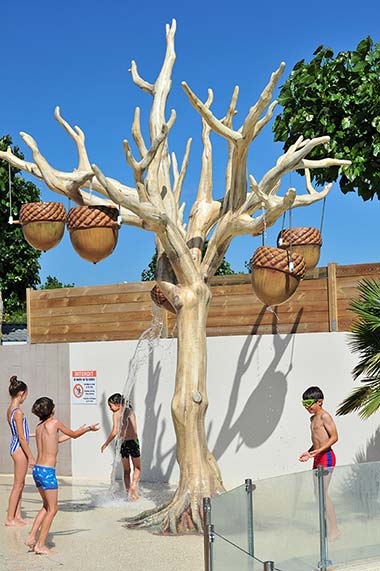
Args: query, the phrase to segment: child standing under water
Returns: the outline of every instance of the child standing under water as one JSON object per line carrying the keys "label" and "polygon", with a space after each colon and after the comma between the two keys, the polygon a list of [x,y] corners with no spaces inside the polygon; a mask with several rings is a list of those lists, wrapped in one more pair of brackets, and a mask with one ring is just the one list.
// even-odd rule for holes
{"label": "child standing under water", "polygon": [[10,447],[10,454],[14,463],[14,480],[12,489],[10,494],[7,515],[5,522],[5,526],[15,526],[26,525],[27,522],[21,517],[21,502],[28,466],[33,467],[34,463],[34,458],[29,446],[29,431],[27,421],[20,407],[26,400],[28,393],[28,389],[26,383],[18,379],[17,376],[11,376],[9,383],[9,393],[11,397],[11,402],[7,410],[7,420],[11,430],[12,436]]}
{"label": "child standing under water", "polygon": [[325,497],[326,513],[328,521],[328,535],[330,540],[338,539],[340,532],[337,525],[334,506],[328,494],[328,489],[331,479],[333,467],[336,463],[335,455],[332,449],[332,445],[338,441],[338,435],[335,423],[331,416],[323,407],[324,394],[319,387],[310,387],[302,395],[302,403],[311,416],[310,423],[312,445],[309,450],[301,454],[299,458],[300,462],[305,462],[312,458],[313,460],[313,469],[317,469],[319,465],[328,469],[328,473],[325,478]]}
{"label": "child standing under water", "polygon": [[[25,541],[26,546],[34,549],[35,554],[49,555],[51,552],[46,545],[46,539],[53,520],[58,510],[57,500],[58,496],[58,485],[55,470],[59,443],[71,438],[75,439],[90,431],[97,431],[101,427],[97,424],[86,425],[74,431],[67,427],[58,419],[54,418],[55,406],[53,400],[47,397],[42,397],[36,400],[31,411],[40,419],[40,423],[36,426],[37,456],[36,463],[33,469],[33,477],[38,490],[42,498],[43,504],[35,519],[30,533]],[[37,542],[36,540],[38,530],[40,531]],[[62,432],[63,436],[58,433]]]}
{"label": "child standing under water", "polygon": [[[118,434],[121,440],[120,452],[123,466],[123,474],[125,489],[130,499],[135,500],[139,499],[137,487],[141,472],[141,463],[139,442],[137,434],[136,416],[129,400],[124,403],[124,399],[120,393],[115,393],[108,398],[108,405],[113,414],[113,427],[111,432],[101,448],[102,453]],[[131,483],[131,462],[133,466],[133,477]]]}

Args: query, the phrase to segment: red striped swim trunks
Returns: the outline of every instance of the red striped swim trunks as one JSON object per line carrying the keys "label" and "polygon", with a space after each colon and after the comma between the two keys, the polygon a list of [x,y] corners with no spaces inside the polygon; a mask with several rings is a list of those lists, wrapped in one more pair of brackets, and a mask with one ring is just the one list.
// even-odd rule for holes
{"label": "red striped swim trunks", "polygon": [[327,468],[331,468],[335,466],[336,464],[336,459],[334,451],[331,449],[316,455],[314,458],[313,467],[313,469],[315,469],[319,466],[321,466]]}

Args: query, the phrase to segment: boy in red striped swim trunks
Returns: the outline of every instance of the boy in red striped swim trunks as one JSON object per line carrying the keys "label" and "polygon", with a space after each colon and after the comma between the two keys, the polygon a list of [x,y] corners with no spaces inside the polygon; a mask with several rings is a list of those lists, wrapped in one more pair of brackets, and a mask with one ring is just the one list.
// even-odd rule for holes
{"label": "boy in red striped swim trunks", "polygon": [[328,523],[328,534],[330,539],[335,539],[339,537],[340,532],[337,526],[334,507],[328,494],[328,487],[331,479],[333,468],[336,464],[336,458],[331,446],[338,441],[338,435],[336,426],[332,417],[323,407],[324,394],[319,387],[310,387],[302,394],[302,403],[311,416],[310,422],[312,445],[309,450],[301,454],[299,458],[300,462],[305,462],[312,458],[313,460],[313,470],[321,466],[328,469],[328,473],[325,480],[325,496],[326,512]]}

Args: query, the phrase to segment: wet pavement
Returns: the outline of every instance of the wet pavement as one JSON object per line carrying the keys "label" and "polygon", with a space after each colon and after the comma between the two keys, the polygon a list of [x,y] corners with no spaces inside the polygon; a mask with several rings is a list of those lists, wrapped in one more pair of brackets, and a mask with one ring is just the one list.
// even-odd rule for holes
{"label": "wet pavement", "polygon": [[[50,557],[37,555],[25,546],[24,542],[31,525],[14,528],[0,527],[0,571],[7,571],[65,571],[124,571],[129,568],[133,571],[201,571],[203,567],[203,536],[167,536],[157,535],[145,530],[131,530],[125,528],[124,519],[168,500],[173,492],[170,487],[160,484],[142,484],[140,490],[142,497],[138,502],[127,502],[121,494],[112,495],[109,491],[109,484],[105,482],[80,480],[68,478],[59,478],[59,511],[54,521],[48,539],[48,544],[54,552]],[[23,514],[31,523],[41,506],[41,499],[30,476],[28,476],[23,496]],[[12,480],[11,476],[0,476],[0,507],[4,521]]]}

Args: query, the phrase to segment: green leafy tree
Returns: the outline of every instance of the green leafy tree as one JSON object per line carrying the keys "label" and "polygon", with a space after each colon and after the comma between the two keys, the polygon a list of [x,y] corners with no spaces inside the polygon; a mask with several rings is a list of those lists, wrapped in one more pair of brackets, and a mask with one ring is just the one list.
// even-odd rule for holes
{"label": "green leafy tree", "polygon": [[[0,287],[4,304],[4,322],[21,321],[25,310],[26,288],[35,288],[40,282],[39,273],[40,267],[39,262],[40,252],[34,249],[24,240],[22,231],[19,225],[7,223],[10,214],[9,191],[9,178],[8,163],[4,160],[0,160]],[[39,189],[31,182],[25,180],[17,174],[21,171],[12,167],[11,171],[12,189],[12,214],[15,218],[23,203],[39,201],[40,197]],[[5,151],[12,143],[11,137],[7,135],[0,138],[0,150]],[[20,158],[24,158],[16,146],[11,151]]]}
{"label": "green leafy tree", "polygon": [[351,302],[350,308],[355,313],[356,317],[351,329],[352,333],[350,344],[352,351],[359,354],[359,361],[353,370],[353,376],[356,381],[359,377],[363,385],[353,391],[341,404],[337,412],[338,415],[345,415],[354,411],[358,411],[361,418],[367,418],[380,409],[380,281],[372,280],[364,280],[358,284],[359,298]]}
{"label": "green leafy tree", "polygon": [[40,286],[40,289],[55,289],[66,288],[70,288],[74,287],[74,283],[65,284],[61,282],[54,276],[52,276],[48,275],[45,282]]}
{"label": "green leafy tree", "polygon": [[[156,249],[147,268],[142,271],[141,277],[142,281],[154,281],[155,279],[157,263],[157,251]],[[224,258],[223,258],[222,262],[215,274],[220,276],[227,275],[233,275],[236,273],[231,267],[230,263]],[[203,247],[203,257],[207,249],[208,241],[206,241]]]}
{"label": "green leafy tree", "polygon": [[[367,37],[360,42],[355,50],[340,52],[334,57],[334,53],[330,48],[318,47],[314,53],[314,58],[307,64],[303,59],[297,63],[280,92],[278,100],[283,107],[282,113],[276,118],[273,128],[276,141],[285,141],[284,149],[288,149],[298,138],[301,134],[306,138],[312,138],[330,134],[332,140],[325,147],[337,158],[349,158],[353,163],[349,166],[313,170],[312,178],[320,185],[338,180],[343,194],[355,190],[365,201],[376,196],[380,199],[380,43],[374,44],[371,38]],[[316,148],[309,154],[308,159],[321,159],[327,150],[321,146]]]}

